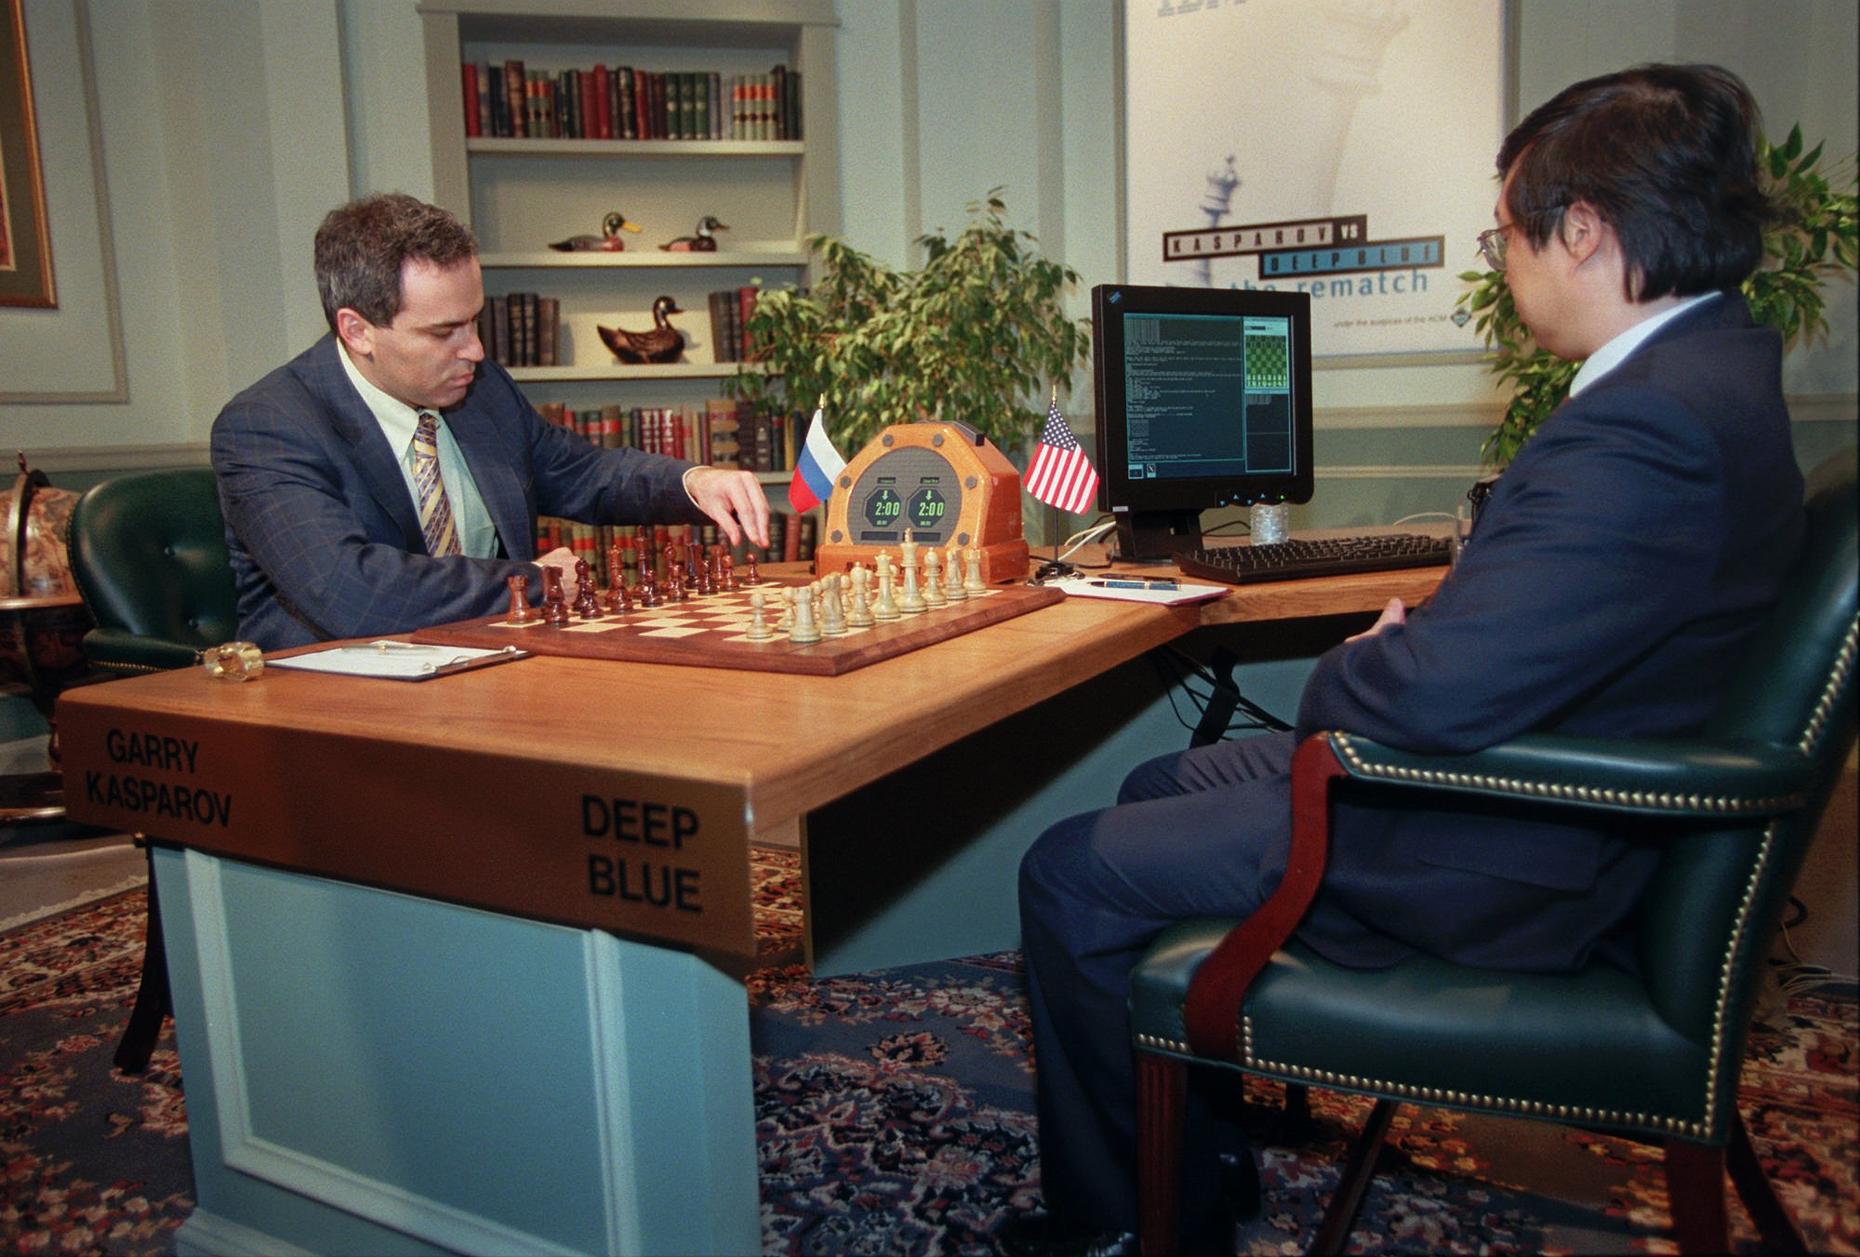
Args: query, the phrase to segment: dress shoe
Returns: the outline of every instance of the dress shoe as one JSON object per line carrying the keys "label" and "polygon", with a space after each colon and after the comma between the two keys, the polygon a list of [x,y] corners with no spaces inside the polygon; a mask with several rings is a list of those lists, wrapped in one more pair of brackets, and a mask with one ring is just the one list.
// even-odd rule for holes
{"label": "dress shoe", "polygon": [[1074,1222],[1049,1213],[1015,1214],[994,1234],[998,1250],[1005,1257],[1137,1257],[1139,1249],[1137,1236],[1132,1233],[1098,1229],[1088,1224]]}

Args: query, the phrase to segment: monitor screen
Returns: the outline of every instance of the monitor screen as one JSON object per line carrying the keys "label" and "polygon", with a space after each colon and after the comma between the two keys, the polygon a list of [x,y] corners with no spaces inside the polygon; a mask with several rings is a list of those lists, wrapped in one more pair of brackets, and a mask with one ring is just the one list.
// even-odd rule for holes
{"label": "monitor screen", "polygon": [[1117,519],[1118,558],[1160,559],[1201,545],[1200,512],[1261,502],[1307,502],[1312,492],[1312,423],[1309,295],[1297,292],[1103,285],[1093,288],[1095,403],[1101,478],[1098,504]]}

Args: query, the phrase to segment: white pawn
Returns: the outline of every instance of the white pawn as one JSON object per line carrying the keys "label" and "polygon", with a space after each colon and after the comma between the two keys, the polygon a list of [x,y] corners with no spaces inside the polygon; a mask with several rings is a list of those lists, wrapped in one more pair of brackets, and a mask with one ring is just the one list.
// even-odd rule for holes
{"label": "white pawn", "polygon": [[948,547],[945,555],[944,578],[944,593],[947,601],[953,603],[965,600],[968,596],[964,584],[959,549],[953,541]]}
{"label": "white pawn", "polygon": [[987,588],[982,576],[981,555],[979,549],[970,546],[965,553],[965,570],[964,589],[971,597],[985,593]]}
{"label": "white pawn", "polygon": [[750,598],[752,618],[745,635],[750,640],[759,641],[771,639],[775,634],[766,621],[766,597],[763,591],[758,589],[751,593]]}
{"label": "white pawn", "polygon": [[943,588],[941,577],[941,555],[934,547],[927,548],[923,558],[924,568],[922,593],[925,604],[931,607],[939,607],[945,605],[947,601]]}
{"label": "white pawn", "polygon": [[778,594],[781,604],[781,611],[776,627],[777,632],[787,633],[791,632],[794,620],[794,589],[787,587],[779,589]]}

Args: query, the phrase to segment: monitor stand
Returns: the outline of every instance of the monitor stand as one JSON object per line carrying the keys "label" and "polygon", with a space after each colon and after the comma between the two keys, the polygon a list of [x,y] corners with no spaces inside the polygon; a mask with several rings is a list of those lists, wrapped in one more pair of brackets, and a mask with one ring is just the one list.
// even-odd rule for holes
{"label": "monitor stand", "polygon": [[1156,512],[1132,512],[1119,518],[1116,527],[1116,551],[1112,558],[1119,561],[1170,561],[1178,552],[1202,548],[1202,539],[1199,511],[1160,511]]}

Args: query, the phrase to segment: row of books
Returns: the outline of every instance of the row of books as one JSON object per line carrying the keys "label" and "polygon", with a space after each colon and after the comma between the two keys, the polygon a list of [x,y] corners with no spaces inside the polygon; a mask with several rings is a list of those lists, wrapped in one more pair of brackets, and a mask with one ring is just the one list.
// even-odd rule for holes
{"label": "row of books", "polygon": [[757,286],[747,286],[736,289],[718,291],[707,294],[714,359],[719,362],[740,362],[754,358],[754,346],[748,330],[748,321],[755,308],[760,291]]}
{"label": "row of books", "polygon": [[657,407],[609,405],[592,409],[572,409],[564,402],[545,402],[536,409],[546,421],[575,433],[604,448],[629,447],[695,461],[762,472],[789,471],[796,453],[792,446],[802,427],[783,414],[758,411],[735,399],[713,398],[701,404]]}
{"label": "row of books", "polygon": [[[621,549],[621,562],[628,584],[637,586],[648,567],[655,579],[665,577],[664,547],[670,543],[682,548],[692,541],[707,547],[717,544],[721,537],[715,525],[596,525],[543,516],[537,522],[536,542],[538,555],[566,547],[587,562],[601,589],[612,583],[611,556],[616,543]],[[734,562],[740,566],[752,552],[759,562],[812,561],[817,541],[817,523],[813,516],[774,511],[769,522],[770,546],[761,548],[744,541],[729,548]]]}
{"label": "row of books", "polygon": [[651,71],[624,66],[552,71],[528,69],[520,59],[502,63],[466,63],[461,66],[465,128],[467,137],[712,140],[801,140],[801,74],[779,64],[769,74],[725,75],[712,71]]}
{"label": "row of books", "polygon": [[552,366],[559,364],[559,299],[526,292],[488,297],[478,319],[478,334],[487,354],[492,360],[505,367]]}

